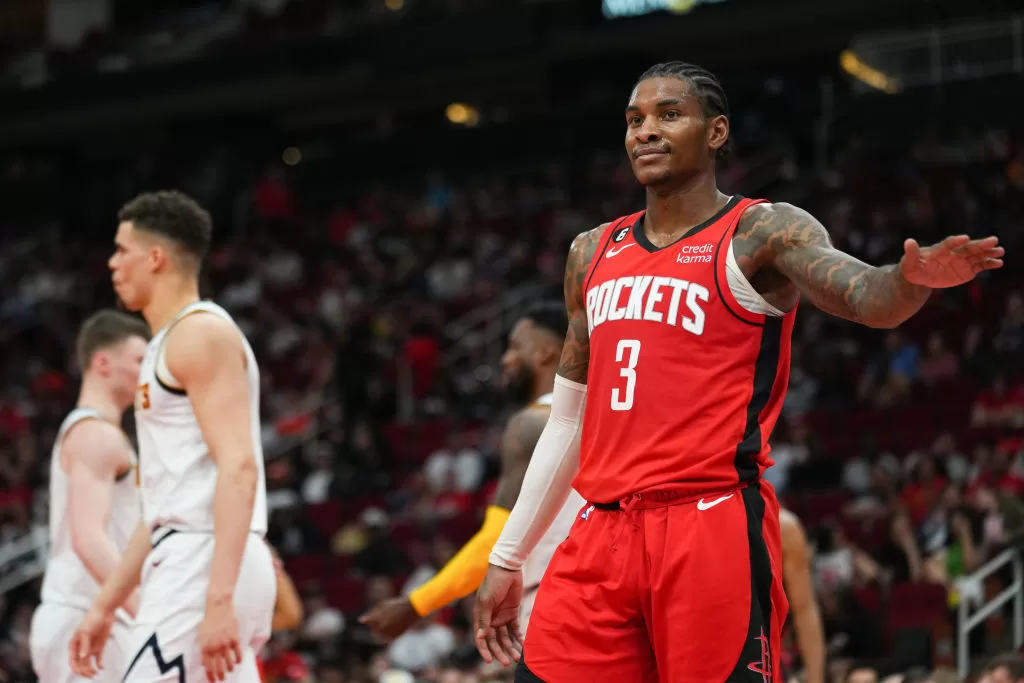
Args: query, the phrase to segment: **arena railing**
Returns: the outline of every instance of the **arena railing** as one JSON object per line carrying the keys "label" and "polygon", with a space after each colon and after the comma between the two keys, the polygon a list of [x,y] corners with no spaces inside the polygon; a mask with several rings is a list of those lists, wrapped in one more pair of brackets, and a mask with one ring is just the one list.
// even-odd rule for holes
{"label": "arena railing", "polygon": [[[1013,646],[1016,651],[1024,642],[1024,569],[1019,548],[1014,547],[1004,551],[967,577],[960,579],[957,583],[961,590],[961,599],[958,606],[957,661],[958,674],[966,679],[970,669],[970,633],[984,622],[992,615],[1003,608],[1009,601],[1013,600]],[[1008,565],[1012,566],[1013,580],[1010,585],[997,595],[984,602],[980,600],[971,600],[970,595],[985,596],[984,585],[987,578],[1004,569]],[[970,614],[972,603],[980,603],[974,613]]]}

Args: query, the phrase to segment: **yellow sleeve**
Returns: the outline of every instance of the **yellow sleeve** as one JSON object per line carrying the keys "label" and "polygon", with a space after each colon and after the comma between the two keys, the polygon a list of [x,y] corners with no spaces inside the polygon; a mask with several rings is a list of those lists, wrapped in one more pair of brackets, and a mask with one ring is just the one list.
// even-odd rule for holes
{"label": "yellow sleeve", "polygon": [[425,616],[475,591],[483,581],[488,570],[490,553],[510,515],[510,511],[496,506],[487,507],[483,526],[434,577],[409,595],[410,602],[417,613],[421,616]]}

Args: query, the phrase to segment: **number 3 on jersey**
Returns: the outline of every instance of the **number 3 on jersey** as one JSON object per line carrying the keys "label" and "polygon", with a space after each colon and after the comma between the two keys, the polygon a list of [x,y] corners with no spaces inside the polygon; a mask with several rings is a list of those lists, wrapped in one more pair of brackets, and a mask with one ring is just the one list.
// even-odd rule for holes
{"label": "number 3 on jersey", "polygon": [[633,408],[636,379],[636,367],[641,345],[640,340],[624,339],[619,341],[616,350],[616,362],[620,364],[620,377],[625,378],[625,388],[613,388],[611,396],[611,408],[615,411],[627,411]]}

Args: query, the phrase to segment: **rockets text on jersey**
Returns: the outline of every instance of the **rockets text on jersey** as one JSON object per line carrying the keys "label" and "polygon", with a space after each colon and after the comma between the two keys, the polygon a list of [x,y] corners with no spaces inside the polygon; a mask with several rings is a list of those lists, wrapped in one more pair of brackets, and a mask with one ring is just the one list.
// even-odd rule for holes
{"label": "rockets text on jersey", "polygon": [[588,393],[581,444],[581,464],[575,487],[590,501],[609,502],[663,486],[693,490],[694,494],[726,490],[757,478],[769,463],[767,440],[781,408],[789,372],[789,341],[795,312],[775,317],[752,312],[739,302],[732,286],[739,268],[727,269],[733,234],[744,210],[758,201],[736,196],[715,215],[676,242],[659,249],[643,234],[643,212],[614,221],[602,235],[584,285],[584,300],[590,333]]}

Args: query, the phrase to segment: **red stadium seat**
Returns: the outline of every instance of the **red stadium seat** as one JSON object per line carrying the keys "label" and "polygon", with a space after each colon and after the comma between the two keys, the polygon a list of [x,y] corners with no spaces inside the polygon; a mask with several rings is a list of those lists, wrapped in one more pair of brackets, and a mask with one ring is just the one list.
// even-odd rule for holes
{"label": "red stadium seat", "polygon": [[946,588],[940,584],[928,583],[905,583],[892,586],[887,617],[887,626],[890,632],[896,629],[917,628],[930,630],[935,623],[947,617],[948,609]]}
{"label": "red stadium seat", "polygon": [[334,500],[307,506],[306,514],[308,518],[319,530],[326,540],[331,538],[341,525],[342,521],[342,506],[340,502]]}
{"label": "red stadium seat", "polygon": [[321,581],[326,574],[327,556],[319,554],[294,556],[285,561],[285,568],[295,585],[300,587],[304,584]]}
{"label": "red stadium seat", "polygon": [[365,585],[363,580],[358,578],[334,576],[326,579],[324,583],[324,591],[328,604],[340,610],[346,614],[354,614],[360,611],[366,602]]}

